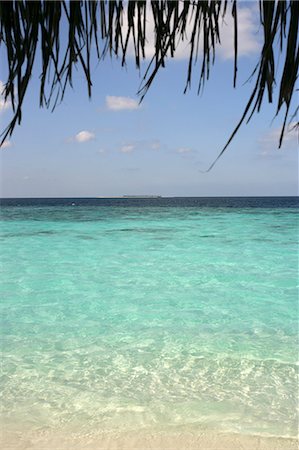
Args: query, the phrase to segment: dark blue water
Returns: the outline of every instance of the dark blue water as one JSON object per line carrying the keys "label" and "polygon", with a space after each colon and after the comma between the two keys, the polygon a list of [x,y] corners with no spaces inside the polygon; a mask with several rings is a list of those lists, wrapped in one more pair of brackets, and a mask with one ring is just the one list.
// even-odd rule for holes
{"label": "dark blue water", "polygon": [[38,207],[78,206],[98,207],[105,206],[134,207],[183,207],[188,207],[235,208],[292,208],[299,207],[299,197],[291,197],[171,197],[149,198],[4,198],[0,200],[0,205],[4,207],[16,206],[27,207]]}

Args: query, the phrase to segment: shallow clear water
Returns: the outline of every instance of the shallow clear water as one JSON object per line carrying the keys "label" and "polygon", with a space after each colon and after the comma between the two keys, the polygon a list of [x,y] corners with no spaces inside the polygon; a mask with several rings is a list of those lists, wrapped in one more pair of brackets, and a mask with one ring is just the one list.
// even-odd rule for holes
{"label": "shallow clear water", "polygon": [[292,204],[284,208],[284,201],[250,204],[210,204],[157,200],[147,201],[104,201],[27,202],[3,203],[1,211],[1,322],[1,347],[2,353],[1,400],[3,424],[34,429],[116,429],[196,423],[200,426],[249,433],[295,436],[297,429],[298,289],[298,209]]}

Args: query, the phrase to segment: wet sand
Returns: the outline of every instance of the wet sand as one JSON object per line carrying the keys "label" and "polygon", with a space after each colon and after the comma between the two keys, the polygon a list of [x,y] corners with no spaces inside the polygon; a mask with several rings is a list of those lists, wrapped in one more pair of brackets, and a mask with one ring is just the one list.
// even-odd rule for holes
{"label": "wet sand", "polygon": [[163,431],[151,431],[147,430],[139,431],[121,432],[89,433],[84,434],[80,433],[56,433],[43,431],[32,433],[16,433],[10,432],[3,435],[1,450],[132,450],[227,450],[298,450],[298,439],[277,437],[266,437],[247,435],[232,433],[218,433],[209,431],[201,432],[194,430],[173,430]]}

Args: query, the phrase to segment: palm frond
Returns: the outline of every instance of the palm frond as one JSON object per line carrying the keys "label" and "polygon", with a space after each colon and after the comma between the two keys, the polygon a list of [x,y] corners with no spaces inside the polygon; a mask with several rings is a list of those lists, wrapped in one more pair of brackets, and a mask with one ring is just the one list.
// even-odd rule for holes
{"label": "palm frond", "polygon": [[[92,95],[92,78],[91,61],[94,56],[101,62],[107,55],[120,58],[124,66],[133,46],[136,67],[140,69],[146,55],[148,16],[152,15],[155,37],[155,52],[147,67],[139,93],[142,101],[160,69],[165,66],[170,58],[175,56],[179,40],[188,43],[189,53],[185,91],[190,88],[196,64],[200,64],[198,92],[208,79],[217,54],[217,48],[221,43],[221,22],[228,14],[232,15],[234,27],[234,51],[233,86],[236,86],[238,66],[238,0],[176,1],[164,0],[147,2],[131,0],[124,2],[119,0],[103,1],[96,0],[84,1],[21,1],[0,1],[0,50],[5,52],[8,75],[4,87],[4,99],[12,101],[13,118],[2,134],[1,144],[12,134],[17,123],[21,124],[23,103],[31,77],[36,57],[39,52],[42,63],[39,100],[40,106],[55,109],[57,103],[63,100],[67,87],[72,85],[74,67],[82,68],[87,84],[88,97]],[[267,102],[272,103],[274,91],[277,85],[278,95],[276,114],[285,109],[279,148],[282,143],[298,76],[299,54],[298,34],[299,2],[295,0],[285,1],[259,0],[260,22],[263,33],[263,45],[258,63],[252,73],[255,83],[241,118],[218,157],[208,170],[210,170],[227,148],[243,123],[250,120],[253,114],[260,111],[267,93]],[[283,71],[278,72],[275,46],[277,39],[284,59]],[[62,45],[62,22],[67,24],[67,45]],[[191,33],[187,37],[187,30],[191,25]]]}

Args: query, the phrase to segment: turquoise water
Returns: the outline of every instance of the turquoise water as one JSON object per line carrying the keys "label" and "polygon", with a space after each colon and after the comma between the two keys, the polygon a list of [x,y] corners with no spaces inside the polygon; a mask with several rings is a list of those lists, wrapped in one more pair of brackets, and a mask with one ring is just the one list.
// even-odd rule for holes
{"label": "turquoise water", "polygon": [[192,424],[213,429],[295,437],[297,429],[298,305],[297,301],[298,259],[298,217],[296,208],[197,207],[113,205],[90,206],[84,205],[1,207],[1,278],[2,282],[1,325],[2,372],[1,379],[2,424],[16,428],[66,430],[120,429]]}

